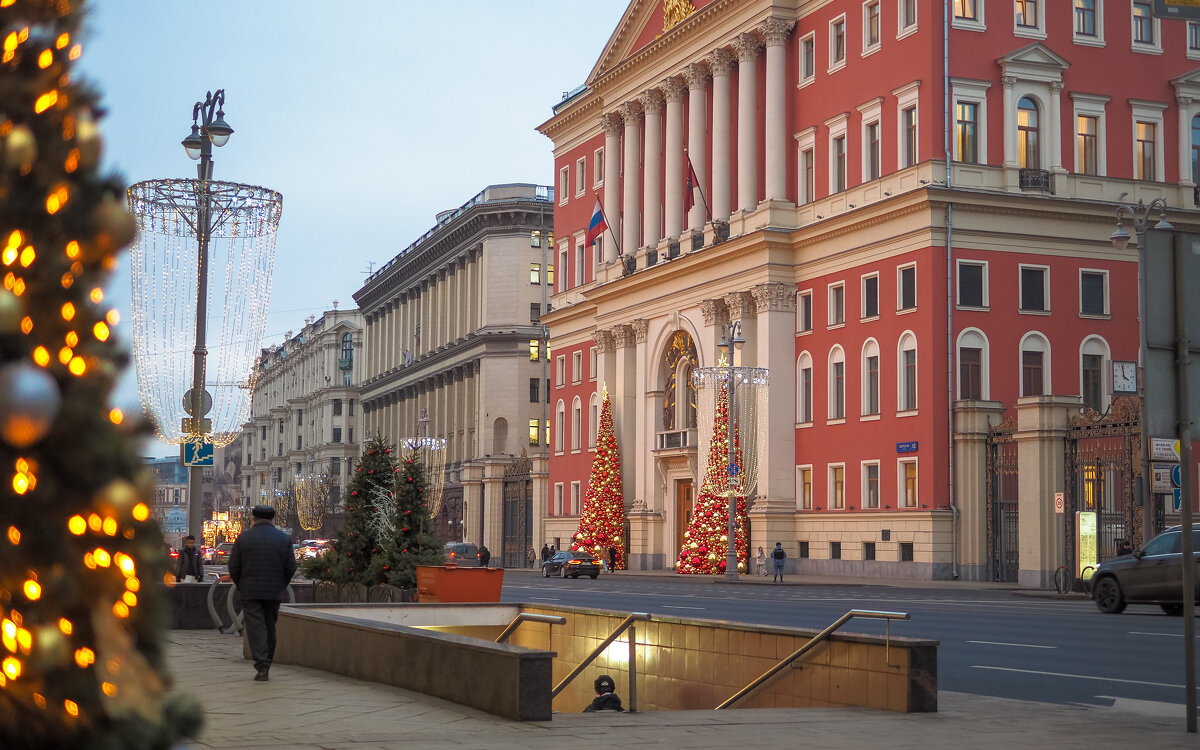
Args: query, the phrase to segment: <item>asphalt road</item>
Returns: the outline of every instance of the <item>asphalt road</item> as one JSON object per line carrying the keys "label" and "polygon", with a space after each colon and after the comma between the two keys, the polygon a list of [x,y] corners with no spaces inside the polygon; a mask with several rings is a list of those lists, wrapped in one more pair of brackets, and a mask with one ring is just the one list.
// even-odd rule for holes
{"label": "asphalt road", "polygon": [[[939,686],[941,690],[1052,703],[1112,706],[1147,713],[1180,712],[1184,703],[1182,618],[1164,615],[1158,607],[1131,605],[1122,615],[1104,615],[1089,601],[1028,598],[1003,590],[924,589],[877,586],[819,585],[783,586],[652,580],[604,576],[597,580],[543,579],[534,575],[508,575],[503,590],[502,600],[591,607],[665,615],[816,629],[824,628],[851,608],[908,612],[911,620],[891,622],[892,634],[939,640]],[[852,620],[843,631],[883,634],[886,624],[876,620]]]}

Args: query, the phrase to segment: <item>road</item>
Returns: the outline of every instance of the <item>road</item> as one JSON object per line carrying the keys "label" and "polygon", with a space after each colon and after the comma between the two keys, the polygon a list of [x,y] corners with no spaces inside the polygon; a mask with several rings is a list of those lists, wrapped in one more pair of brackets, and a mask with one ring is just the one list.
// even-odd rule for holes
{"label": "road", "polygon": [[[847,585],[772,586],[755,583],[736,584],[604,576],[597,580],[543,579],[528,572],[507,575],[502,600],[634,611],[685,618],[702,618],[814,629],[824,628],[851,608],[908,612],[912,620],[891,622],[893,635],[937,639],[940,690],[1052,703],[1114,706],[1146,713],[1181,712],[1184,701],[1182,618],[1164,615],[1157,607],[1133,605],[1122,615],[1102,615],[1090,601],[1020,597],[1011,591]],[[874,620],[854,620],[843,627],[844,631],[884,634],[885,622]]]}

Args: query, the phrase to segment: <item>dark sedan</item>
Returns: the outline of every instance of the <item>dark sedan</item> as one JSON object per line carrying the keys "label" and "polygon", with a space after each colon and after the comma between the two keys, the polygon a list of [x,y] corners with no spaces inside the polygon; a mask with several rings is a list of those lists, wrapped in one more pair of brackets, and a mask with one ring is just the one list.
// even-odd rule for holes
{"label": "dark sedan", "polygon": [[[1123,611],[1129,603],[1157,604],[1169,615],[1182,615],[1182,556],[1181,551],[1182,533],[1180,527],[1173,527],[1158,535],[1137,551],[1102,562],[1098,567],[1092,580],[1093,597],[1101,612],[1116,614]],[[1196,561],[1200,561],[1200,529],[1192,532],[1193,551]],[[1200,601],[1200,565],[1196,567],[1196,598]]]}
{"label": "dark sedan", "polygon": [[593,579],[597,578],[601,570],[601,563],[595,558],[585,552],[575,551],[560,551],[542,563],[542,577],[548,577],[555,575],[564,578],[577,578],[582,575],[586,575]]}

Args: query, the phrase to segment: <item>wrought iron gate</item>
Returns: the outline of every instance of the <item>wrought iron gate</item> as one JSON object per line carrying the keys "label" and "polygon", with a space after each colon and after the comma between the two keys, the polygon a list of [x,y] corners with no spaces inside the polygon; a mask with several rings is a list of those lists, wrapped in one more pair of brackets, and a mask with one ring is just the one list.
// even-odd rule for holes
{"label": "wrought iron gate", "polygon": [[1065,444],[1064,504],[1066,558],[1069,569],[1075,564],[1075,512],[1092,511],[1097,513],[1099,561],[1117,556],[1119,542],[1127,539],[1135,550],[1146,540],[1142,510],[1134,500],[1135,458],[1140,452],[1140,405],[1137,397],[1120,397],[1103,416],[1089,410],[1068,420]]}
{"label": "wrought iron gate", "polygon": [[530,475],[532,467],[532,460],[524,453],[505,470],[503,482],[503,537],[500,558],[505,568],[523,568],[526,564],[526,552],[532,545],[532,481]]}
{"label": "wrought iron gate", "polygon": [[1008,415],[999,424],[989,429],[986,441],[986,531],[987,555],[991,580],[998,582],[1017,583],[1019,567],[1018,474],[1017,445],[1014,440],[1015,419]]}

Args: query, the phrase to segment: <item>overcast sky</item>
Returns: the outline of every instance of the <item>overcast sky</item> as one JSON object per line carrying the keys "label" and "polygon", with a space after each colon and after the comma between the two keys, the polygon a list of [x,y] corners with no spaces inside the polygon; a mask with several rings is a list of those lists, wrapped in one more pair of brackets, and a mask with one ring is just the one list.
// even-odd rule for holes
{"label": "overcast sky", "polygon": [[[103,91],[105,168],[119,172],[128,184],[151,179],[195,177],[195,166],[178,143],[189,133],[193,105],[210,90],[226,90],[225,118],[235,131],[226,147],[214,150],[214,179],[265,186],[283,194],[283,212],[277,240],[275,272],[264,346],[278,343],[337,301],[348,309],[371,267],[377,268],[434,225],[436,212],[459,206],[488,184],[515,182],[553,183],[552,142],[535,131],[564,93],[584,82],[626,7],[626,0],[460,0],[451,4],[364,0],[350,4],[307,0],[210,0],[200,3],[106,0],[93,3],[79,71]],[[120,338],[132,341],[128,257],[108,288],[108,299],[121,310]],[[113,401],[122,408],[138,408],[136,377],[131,364]],[[179,449],[156,442],[146,446],[147,455],[170,455]]]}

